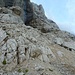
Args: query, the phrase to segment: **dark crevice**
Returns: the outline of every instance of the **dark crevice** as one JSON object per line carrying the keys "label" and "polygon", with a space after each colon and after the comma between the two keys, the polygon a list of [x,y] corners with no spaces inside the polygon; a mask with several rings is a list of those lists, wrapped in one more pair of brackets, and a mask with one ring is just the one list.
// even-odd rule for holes
{"label": "dark crevice", "polygon": [[16,52],[17,50],[16,56],[17,54],[17,65],[20,64],[19,52],[19,48],[18,50],[19,47],[17,47]]}
{"label": "dark crevice", "polygon": [[25,55],[26,55],[28,48],[25,48]]}
{"label": "dark crevice", "polygon": [[4,56],[7,57],[7,52],[5,52]]}
{"label": "dark crevice", "polygon": [[[71,50],[75,51],[74,49],[68,47],[63,45],[64,44],[59,45],[58,43],[58,45],[70,51],[73,51]],[[54,43],[57,44],[56,42]]]}

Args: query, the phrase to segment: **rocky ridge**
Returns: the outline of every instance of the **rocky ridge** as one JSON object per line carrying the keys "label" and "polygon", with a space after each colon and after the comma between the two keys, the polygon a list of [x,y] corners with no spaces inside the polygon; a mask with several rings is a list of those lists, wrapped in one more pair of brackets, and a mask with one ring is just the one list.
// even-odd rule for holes
{"label": "rocky ridge", "polygon": [[[32,12],[33,17],[29,17],[30,20],[27,20],[26,25],[23,23],[25,22],[20,15],[21,14],[23,14],[23,12],[21,12],[22,8],[18,5],[19,6],[14,6],[7,8],[2,6],[1,8],[0,6],[0,74],[3,75],[32,75],[30,74],[37,75],[75,75],[75,40],[75,36],[67,32],[63,31],[61,31],[55,22],[51,20],[47,19],[47,16],[46,18],[45,13],[43,7],[41,5],[37,5],[33,3],[30,2],[30,6],[31,5],[33,9],[33,14]],[[26,18],[28,18],[27,16]]]}

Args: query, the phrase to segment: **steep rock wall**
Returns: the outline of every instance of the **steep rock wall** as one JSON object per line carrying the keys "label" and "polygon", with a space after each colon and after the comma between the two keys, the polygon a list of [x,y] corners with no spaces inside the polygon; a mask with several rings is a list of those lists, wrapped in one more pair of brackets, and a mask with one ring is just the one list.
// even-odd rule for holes
{"label": "steep rock wall", "polygon": [[[3,7],[4,6],[8,8],[9,7],[15,6],[19,6],[21,8],[20,12],[21,10],[21,14],[19,15],[26,25],[29,25],[40,30],[45,33],[50,32],[54,30],[57,31],[55,30],[59,30],[59,28],[55,22],[51,20],[48,19],[45,15],[44,9],[43,9],[42,5],[38,5],[34,3],[31,3],[30,0],[1,0],[0,5],[1,6]],[[17,9],[18,9],[18,8],[17,7]]]}
{"label": "steep rock wall", "polygon": [[[21,11],[23,15],[21,15],[21,17],[25,23],[27,20],[28,14],[29,10],[28,12],[30,1],[31,0],[1,0],[0,3],[0,7],[7,7],[8,8],[13,6],[17,6],[21,7],[22,11]],[[29,15],[30,15],[30,14],[29,13]],[[28,20],[29,20],[29,19],[28,18]]]}

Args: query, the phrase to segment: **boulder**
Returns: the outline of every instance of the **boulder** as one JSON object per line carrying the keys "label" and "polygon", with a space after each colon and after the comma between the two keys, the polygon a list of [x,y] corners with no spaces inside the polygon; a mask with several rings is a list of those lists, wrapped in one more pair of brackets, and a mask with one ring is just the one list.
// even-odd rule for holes
{"label": "boulder", "polygon": [[62,45],[64,42],[65,41],[61,38],[56,38],[52,41],[55,41],[53,42],[59,45]]}
{"label": "boulder", "polygon": [[12,14],[12,11],[4,7],[0,7],[0,13],[9,14],[7,13]]}
{"label": "boulder", "polygon": [[0,14],[0,22],[13,23],[19,23],[17,22],[22,23],[23,23],[23,22],[19,16],[15,17],[17,16],[7,13],[9,14]]}
{"label": "boulder", "polygon": [[9,39],[6,44],[6,45],[8,52],[12,53],[10,52],[15,51],[16,51],[17,45],[17,41],[16,43],[15,39]]}
{"label": "boulder", "polygon": [[60,51],[57,51],[57,53],[59,57],[63,57],[64,55],[64,53]]}
{"label": "boulder", "polygon": [[[21,15],[21,11],[22,11],[20,7],[18,6],[13,6],[9,8],[15,13],[15,14],[20,16]],[[23,13],[22,12],[22,14],[23,14]]]}

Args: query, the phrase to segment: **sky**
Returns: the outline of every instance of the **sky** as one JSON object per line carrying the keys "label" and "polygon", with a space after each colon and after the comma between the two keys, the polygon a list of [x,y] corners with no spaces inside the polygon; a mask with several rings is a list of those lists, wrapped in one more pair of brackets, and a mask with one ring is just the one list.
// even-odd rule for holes
{"label": "sky", "polygon": [[57,24],[60,28],[61,29],[72,33],[75,34],[75,0],[30,0],[33,2],[38,4],[42,4],[45,11],[46,16],[50,19],[51,19],[57,23]]}

